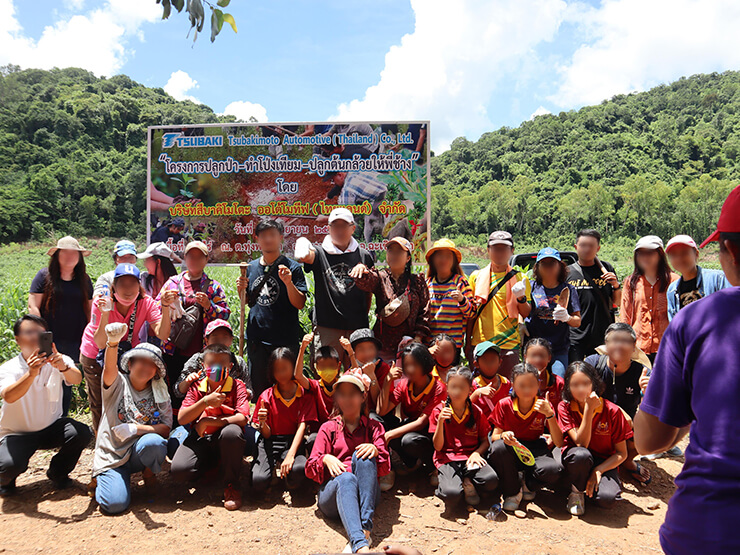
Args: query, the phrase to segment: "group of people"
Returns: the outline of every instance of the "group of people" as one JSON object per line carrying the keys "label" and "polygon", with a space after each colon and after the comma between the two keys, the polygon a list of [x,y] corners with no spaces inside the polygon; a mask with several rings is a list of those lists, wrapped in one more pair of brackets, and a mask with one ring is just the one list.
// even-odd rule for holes
{"label": "group of people", "polygon": [[[674,449],[693,419],[712,409],[685,404],[693,384],[682,365],[701,356],[682,333],[689,312],[705,314],[708,302],[687,306],[726,288],[724,312],[736,305],[740,244],[733,215],[720,220],[722,271],[699,268],[697,244],[683,234],[666,243],[656,236],[641,237],[634,248],[634,272],[621,282],[610,264],[599,260],[600,236],[596,230],[579,231],[574,244],[579,259],[568,267],[554,247],[540,249],[530,276],[510,265],[515,246],[511,233],[495,230],[487,241],[490,263],[467,278],[461,269],[461,253],[449,239],[438,239],[426,253],[426,275],[413,273],[413,245],[401,236],[388,240],[383,268],[354,239],[355,223],[351,211],[337,207],[328,218],[329,233],[319,245],[300,237],[291,259],[282,252],[283,223],[267,218],[254,228],[262,256],[250,262],[235,286],[249,308],[246,329],[246,360],[231,351],[234,335],[223,285],[207,275],[208,247],[194,240],[185,247],[182,272],[174,268],[172,251],[161,241],[139,253],[131,240],[118,241],[113,252],[114,268],[92,284],[84,266],[88,252],[72,237],[61,238],[30,286],[29,312],[13,326],[20,355],[0,366],[0,495],[10,495],[35,450],[60,447],[46,473],[56,487],[64,487],[84,448],[95,437],[91,490],[104,513],[122,513],[131,503],[130,474],[142,471],[145,487],[151,489],[167,458],[176,481],[223,479],[225,509],[235,510],[242,506],[244,457],[251,458],[251,487],[256,493],[281,484],[298,494],[310,479],[318,484],[318,507],[326,516],[342,518],[352,552],[369,552],[374,513],[382,491],[392,489],[396,476],[424,472],[450,513],[462,502],[478,506],[482,496],[501,495],[504,511],[516,511],[542,488],[567,489],[567,511],[583,516],[588,498],[606,508],[620,499],[620,469],[641,484],[650,483],[650,473],[637,460],[637,454]],[[69,388],[85,379],[94,429],[68,417]],[[314,276],[312,330],[302,330],[299,317],[308,293],[305,271]],[[680,394],[685,407],[670,406],[667,399]],[[671,352],[660,346],[664,333],[670,337]],[[685,514],[673,522],[675,529],[689,523]],[[371,296],[375,302],[375,323],[370,327]],[[46,331],[54,335],[50,349],[44,346]],[[740,221],[740,204],[729,208]],[[710,387],[721,398],[722,383]],[[725,356],[717,344],[714,358]]]}

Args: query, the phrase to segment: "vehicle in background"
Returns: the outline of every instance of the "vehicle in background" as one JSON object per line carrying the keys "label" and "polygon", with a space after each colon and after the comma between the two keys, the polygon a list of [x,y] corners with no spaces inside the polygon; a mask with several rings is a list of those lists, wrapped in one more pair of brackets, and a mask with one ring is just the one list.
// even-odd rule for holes
{"label": "vehicle in background", "polygon": [[464,262],[460,264],[460,266],[463,271],[465,275],[469,277],[472,273],[480,269],[479,265],[475,263],[468,263]]}
{"label": "vehicle in background", "polygon": [[[537,253],[524,253],[520,254],[514,254],[510,259],[509,264],[513,267],[517,266],[521,268],[526,268],[530,269],[533,268],[537,257]],[[562,261],[567,265],[572,264],[578,260],[578,256],[576,252],[572,251],[559,251]]]}

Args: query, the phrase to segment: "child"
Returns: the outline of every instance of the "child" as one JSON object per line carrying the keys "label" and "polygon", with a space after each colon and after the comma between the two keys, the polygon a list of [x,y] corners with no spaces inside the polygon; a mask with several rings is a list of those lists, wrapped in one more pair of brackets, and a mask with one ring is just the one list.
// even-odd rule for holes
{"label": "child", "polygon": [[538,396],[543,399],[548,392],[552,406],[556,408],[562,397],[564,382],[563,378],[553,372],[550,372],[550,364],[552,360],[552,348],[550,342],[543,338],[535,338],[529,340],[525,346],[524,351],[524,362],[533,366],[537,369],[539,377],[539,389]]}
{"label": "child", "polygon": [[600,396],[604,388],[604,383],[595,368],[587,363],[580,361],[570,364],[567,370],[563,398],[558,407],[559,418],[565,438],[565,445],[562,458],[563,464],[572,484],[572,492],[568,497],[567,510],[576,517],[585,514],[585,494],[594,499],[602,508],[610,508],[620,496],[621,490],[618,468],[627,458],[627,440],[633,437],[633,431],[622,411],[619,407]]}
{"label": "child", "polygon": [[246,444],[244,429],[249,417],[249,394],[243,382],[230,376],[232,365],[231,351],[225,345],[213,344],[204,349],[202,362],[206,377],[190,385],[178,415],[180,425],[194,423],[188,436],[178,448],[172,460],[171,472],[177,481],[195,480],[208,471],[220,467],[225,482],[224,507],[228,510],[238,510],[242,505],[240,478],[242,460]]}
{"label": "child", "polygon": [[271,353],[268,363],[268,374],[273,386],[262,393],[256,405],[253,420],[261,434],[258,444],[258,453],[252,467],[252,485],[257,490],[265,490],[271,483],[273,472],[279,464],[279,476],[285,480],[288,489],[297,489],[305,480],[304,470],[306,461],[304,439],[307,425],[318,420],[315,400],[293,379],[296,360],[295,354],[288,347],[279,347]]}
{"label": "child", "polygon": [[[394,366],[389,373],[383,386],[379,403],[379,408],[386,432],[385,436],[390,446],[398,455],[407,469],[413,471],[423,465],[432,474],[431,481],[433,486],[437,486],[437,477],[432,465],[433,446],[431,436],[428,431],[429,417],[435,407],[446,399],[446,387],[439,379],[431,375],[435,361],[426,346],[413,342],[405,346],[401,354],[402,368]],[[381,482],[381,487],[391,489],[395,473],[392,472]],[[401,421],[391,413],[399,403],[405,419]]]}
{"label": "child", "polygon": [[334,408],[333,398],[335,385],[339,376],[341,363],[339,355],[334,347],[328,345],[322,346],[316,349],[313,363],[315,371],[319,379],[307,378],[303,372],[303,361],[306,350],[313,340],[313,333],[304,335],[296,362],[294,372],[295,381],[315,398],[318,422],[322,423],[327,421]]}
{"label": "child", "polygon": [[[549,430],[554,446],[561,447],[563,443],[563,436],[556,419],[554,410],[548,399],[549,393],[542,399],[538,398],[539,380],[539,373],[531,364],[523,363],[515,366],[512,370],[512,396],[503,400],[496,405],[492,418],[495,426],[491,436],[492,443],[491,463],[499,478],[504,499],[503,510],[510,512],[517,510],[522,500],[532,500],[540,487],[556,483],[563,468],[555,460],[546,441],[542,436]],[[525,466],[514,451],[514,446],[525,446],[534,456],[534,466]],[[524,471],[524,478],[520,485],[518,471]]]}
{"label": "child", "polygon": [[489,424],[480,409],[472,404],[469,397],[472,387],[472,373],[467,367],[459,366],[449,369],[447,385],[448,396],[446,402],[437,406],[431,414],[429,432],[433,434],[434,456],[434,463],[438,470],[439,482],[436,495],[445,502],[447,509],[452,508],[464,496],[466,504],[475,506],[481,502],[477,490],[492,491],[498,486],[498,477],[483,457],[490,447],[488,436],[490,429]]}
{"label": "child", "polygon": [[500,348],[491,342],[485,341],[476,345],[474,352],[474,359],[477,370],[477,374],[472,383],[473,391],[470,397],[473,404],[479,408],[490,423],[490,418],[497,403],[508,396],[510,391],[510,381],[497,373],[501,363]]}
{"label": "child", "polygon": [[349,538],[349,546],[352,552],[368,552],[375,508],[380,496],[378,477],[390,473],[390,459],[382,425],[364,414],[369,378],[356,369],[352,369],[339,378],[335,386],[335,416],[321,426],[315,443],[306,467],[306,475],[321,485],[318,496],[318,507],[325,516],[341,519]]}
{"label": "child", "polygon": [[381,343],[375,336],[373,331],[368,328],[360,328],[352,333],[349,338],[350,346],[349,356],[353,366],[359,366],[370,379],[370,384],[368,392],[368,403],[371,413],[376,413],[377,403],[381,388],[390,370],[390,365],[378,357],[380,351],[382,347]]}
{"label": "child", "polygon": [[102,412],[96,440],[93,464],[93,481],[96,485],[95,497],[103,512],[115,515],[126,510],[130,504],[131,497],[130,474],[142,471],[145,486],[151,491],[156,485],[156,474],[160,471],[167,452],[167,439],[172,423],[172,408],[165,380],[166,370],[160,349],[148,343],[141,343],[123,355],[118,369],[118,344],[128,331],[128,326],[123,323],[112,323],[105,327],[107,342],[102,379]]}
{"label": "child", "polygon": [[432,338],[430,353],[434,356],[435,363],[433,375],[439,378],[445,384],[447,373],[453,366],[460,364],[460,349],[453,338],[445,334],[439,334]]}

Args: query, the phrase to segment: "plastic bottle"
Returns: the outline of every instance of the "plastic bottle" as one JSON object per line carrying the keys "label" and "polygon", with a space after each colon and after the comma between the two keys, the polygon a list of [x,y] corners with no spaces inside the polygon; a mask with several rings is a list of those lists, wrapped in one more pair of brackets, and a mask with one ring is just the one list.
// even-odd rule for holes
{"label": "plastic bottle", "polygon": [[500,514],[501,514],[502,508],[500,503],[494,503],[486,515],[486,519],[490,521],[497,521]]}
{"label": "plastic bottle", "polygon": [[102,291],[101,296],[105,301],[105,308],[101,307],[101,310],[105,311],[109,311],[112,309],[111,302],[110,288],[106,283],[102,287]]}
{"label": "plastic bottle", "polygon": [[151,425],[155,425],[160,423],[160,412],[156,409],[153,413],[151,421]]}

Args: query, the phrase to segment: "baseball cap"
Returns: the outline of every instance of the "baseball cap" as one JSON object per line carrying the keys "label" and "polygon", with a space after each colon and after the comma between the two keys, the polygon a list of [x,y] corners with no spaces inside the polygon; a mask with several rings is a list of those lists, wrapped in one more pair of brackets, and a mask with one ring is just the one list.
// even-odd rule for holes
{"label": "baseball cap", "polygon": [[140,275],[140,270],[133,264],[126,263],[122,264],[118,264],[114,271],[114,280],[122,276],[129,275],[139,279]]}
{"label": "baseball cap", "polygon": [[332,210],[329,216],[328,223],[330,224],[337,220],[342,220],[350,224],[355,224],[354,218],[351,212],[346,208],[339,207]]}
{"label": "baseball cap", "polygon": [[187,254],[191,250],[195,248],[199,250],[207,257],[209,253],[208,248],[202,241],[190,241],[186,246],[184,250],[184,254]]}
{"label": "baseball cap", "polygon": [[542,260],[546,258],[552,258],[561,261],[561,257],[559,251],[551,247],[545,247],[540,250],[537,255],[536,262],[540,262]]}
{"label": "baseball cap", "polygon": [[710,242],[719,241],[719,233],[740,233],[740,185],[730,192],[722,207],[716,230],[703,242],[701,243],[700,248],[702,248]]}
{"label": "baseball cap", "polygon": [[688,246],[694,249],[697,249],[697,246],[695,242],[690,236],[686,235],[676,235],[668,241],[665,250],[667,253],[673,246],[680,245]]}
{"label": "baseball cap", "polygon": [[172,250],[163,242],[156,242],[149,245],[143,253],[137,254],[137,258],[141,259],[145,259],[154,256],[160,256],[171,260],[174,254]]}
{"label": "baseball cap", "polygon": [[413,252],[413,246],[411,242],[407,239],[401,236],[397,236],[389,240],[386,245],[386,249],[393,243],[397,244],[409,253]]}
{"label": "baseball cap", "polygon": [[663,248],[664,246],[662,239],[660,237],[653,235],[648,235],[640,238],[633,250],[636,251],[639,249],[646,249],[655,250],[659,248]]}
{"label": "baseball cap", "polygon": [[349,339],[350,343],[353,348],[356,348],[356,345],[363,342],[373,342],[379,350],[382,348],[382,344],[375,336],[373,331],[369,328],[359,328],[351,333]]}
{"label": "baseball cap", "polygon": [[229,322],[223,319],[217,319],[208,323],[205,329],[205,336],[209,335],[218,328],[223,327],[228,329],[233,335],[233,331],[232,327]]}
{"label": "baseball cap", "polygon": [[116,243],[113,250],[113,254],[117,256],[121,256],[130,254],[137,255],[137,250],[135,245],[132,241],[126,240],[121,240]]}
{"label": "baseball cap", "polygon": [[476,359],[480,357],[488,351],[493,350],[498,354],[500,354],[501,350],[498,346],[493,343],[489,341],[483,341],[475,346],[474,351],[474,358]]}
{"label": "baseball cap", "polygon": [[183,218],[181,217],[177,217],[171,221],[169,225],[172,226],[179,227],[183,227],[185,226],[185,222]]}
{"label": "baseball cap", "polygon": [[507,245],[513,248],[514,244],[512,235],[508,232],[504,231],[494,231],[489,235],[488,242],[489,247],[494,245],[501,244]]}

